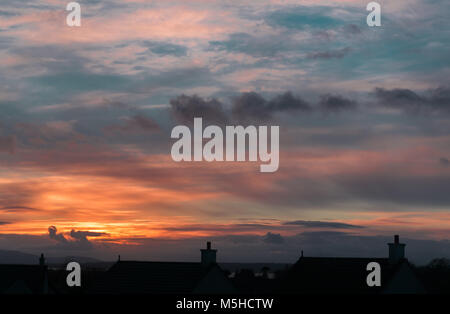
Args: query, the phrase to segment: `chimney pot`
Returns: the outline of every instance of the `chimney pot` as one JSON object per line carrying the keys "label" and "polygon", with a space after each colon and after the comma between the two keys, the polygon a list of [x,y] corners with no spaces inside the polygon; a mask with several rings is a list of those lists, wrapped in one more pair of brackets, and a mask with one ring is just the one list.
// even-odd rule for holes
{"label": "chimney pot", "polygon": [[41,253],[39,260],[39,262],[40,266],[44,266],[45,264],[45,258],[43,253]]}
{"label": "chimney pot", "polygon": [[399,239],[399,235],[395,235],[394,238],[394,243],[388,243],[389,249],[389,260],[391,264],[396,264],[402,261],[405,257],[405,248],[406,244],[400,243]]}
{"label": "chimney pot", "polygon": [[201,249],[201,263],[203,266],[207,266],[207,267],[211,265],[216,264],[216,254],[217,250],[213,249],[211,249],[211,242],[208,241],[207,244],[206,249]]}

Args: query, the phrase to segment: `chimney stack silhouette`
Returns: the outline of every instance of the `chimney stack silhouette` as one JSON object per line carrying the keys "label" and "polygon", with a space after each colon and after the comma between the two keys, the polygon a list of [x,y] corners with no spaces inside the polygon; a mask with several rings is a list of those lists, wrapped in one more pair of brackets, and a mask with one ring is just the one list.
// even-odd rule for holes
{"label": "chimney stack silhouette", "polygon": [[40,266],[44,266],[45,264],[45,258],[43,253],[41,253],[39,260],[39,264]]}
{"label": "chimney stack silhouette", "polygon": [[405,248],[406,244],[400,243],[399,239],[399,235],[395,235],[394,238],[394,243],[388,243],[389,249],[389,261],[391,264],[395,264],[399,262],[405,258]]}
{"label": "chimney stack silhouette", "polygon": [[216,264],[216,254],[217,250],[215,249],[211,249],[211,241],[210,243],[208,240],[206,249],[201,249],[201,263],[202,265],[207,267],[211,265]]}

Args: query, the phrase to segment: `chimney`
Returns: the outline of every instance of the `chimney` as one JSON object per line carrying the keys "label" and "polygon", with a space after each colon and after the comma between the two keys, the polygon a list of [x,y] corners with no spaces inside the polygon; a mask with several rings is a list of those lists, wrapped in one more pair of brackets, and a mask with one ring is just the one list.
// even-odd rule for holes
{"label": "chimney", "polygon": [[389,262],[392,264],[396,264],[405,258],[405,248],[406,244],[400,243],[399,239],[399,235],[395,235],[394,238],[394,243],[388,243],[389,249]]}
{"label": "chimney", "polygon": [[216,264],[216,254],[217,250],[213,249],[211,249],[211,241],[210,243],[208,240],[206,249],[201,249],[201,263],[202,265],[207,267],[211,265]]}
{"label": "chimney", "polygon": [[45,259],[43,253],[41,253],[39,260],[39,264],[40,266],[44,266],[45,264]]}

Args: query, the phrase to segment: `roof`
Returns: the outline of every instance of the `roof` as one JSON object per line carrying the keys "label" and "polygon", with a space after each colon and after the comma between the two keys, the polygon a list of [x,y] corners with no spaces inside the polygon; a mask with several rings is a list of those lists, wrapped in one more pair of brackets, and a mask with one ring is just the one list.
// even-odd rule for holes
{"label": "roof", "polygon": [[0,293],[17,293],[24,294],[28,293],[35,294],[39,294],[44,293],[44,289],[46,266],[34,265],[14,265],[4,264],[0,266]]}
{"label": "roof", "polygon": [[[406,259],[396,264],[390,264],[388,258],[342,258],[334,257],[330,258],[326,257],[301,257],[288,273],[283,283],[281,288],[283,292],[320,293],[379,293],[385,285],[389,282],[401,265],[408,263]],[[376,262],[380,264],[381,268],[381,279],[382,287],[369,287],[366,282],[367,276],[370,272],[365,269],[370,262]]]}
{"label": "roof", "polygon": [[128,261],[119,261],[108,270],[103,279],[98,282],[92,290],[93,293],[124,294],[160,294],[183,293],[192,293],[203,278],[211,271],[212,267],[219,267],[217,266],[205,267],[200,263],[178,262],[150,262]]}

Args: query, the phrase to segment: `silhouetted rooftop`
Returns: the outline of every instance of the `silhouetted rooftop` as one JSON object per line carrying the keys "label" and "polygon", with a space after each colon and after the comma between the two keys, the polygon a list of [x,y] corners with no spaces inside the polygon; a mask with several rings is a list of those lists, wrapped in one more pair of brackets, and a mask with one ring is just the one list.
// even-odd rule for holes
{"label": "silhouetted rooftop", "polygon": [[210,272],[212,267],[219,267],[215,265],[208,267],[203,267],[200,263],[178,262],[151,262],[129,261],[119,261],[106,272],[104,280],[95,286],[92,292],[97,293],[121,293],[131,294],[135,293],[144,294],[192,293],[203,278]]}
{"label": "silhouetted rooftop", "polygon": [[0,266],[0,293],[40,294],[45,292],[44,291],[45,273],[46,267],[38,265],[12,265],[4,264]]}
{"label": "silhouetted rooftop", "polygon": [[[388,258],[352,258],[330,257],[300,257],[288,273],[283,283],[282,290],[286,292],[319,293],[376,293],[381,291],[391,279],[403,263],[408,263],[406,259],[396,264],[390,263]],[[370,262],[377,262],[381,267],[381,279],[382,287],[369,287],[365,281],[369,272],[365,269]]]}

